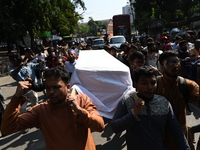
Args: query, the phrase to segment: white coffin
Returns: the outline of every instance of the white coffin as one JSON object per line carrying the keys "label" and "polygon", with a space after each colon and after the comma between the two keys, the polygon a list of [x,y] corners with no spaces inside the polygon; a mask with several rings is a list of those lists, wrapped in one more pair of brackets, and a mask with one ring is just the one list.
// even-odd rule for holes
{"label": "white coffin", "polygon": [[84,93],[92,99],[92,101],[97,107],[98,112],[103,116],[110,119],[113,117],[116,107],[118,103],[122,98],[124,94],[128,94],[136,91],[132,86],[132,82],[130,74],[129,68],[118,60],[109,54],[104,50],[84,50],[80,51],[78,60],[75,66],[75,70],[73,73],[70,83],[73,89],[75,87],[78,93]]}

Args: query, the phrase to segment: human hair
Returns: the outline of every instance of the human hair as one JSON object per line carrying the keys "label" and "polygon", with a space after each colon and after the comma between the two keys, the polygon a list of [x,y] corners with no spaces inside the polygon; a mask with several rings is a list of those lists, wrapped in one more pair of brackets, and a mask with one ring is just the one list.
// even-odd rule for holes
{"label": "human hair", "polygon": [[48,54],[49,53],[53,52],[53,48],[51,47],[50,46],[47,50]]}
{"label": "human hair", "polygon": [[145,58],[147,55],[147,51],[142,48],[139,50],[144,54]]}
{"label": "human hair", "polygon": [[28,47],[28,48],[25,49],[25,53],[32,54],[30,55],[35,55],[35,54],[32,49]]}
{"label": "human hair", "polygon": [[156,70],[150,66],[144,65],[146,66],[142,66],[134,70],[133,75],[133,81],[137,83],[138,83],[138,82],[140,78],[140,76],[142,76],[143,75],[148,77],[157,76],[158,74]]}
{"label": "human hair", "polygon": [[147,43],[150,42],[154,42],[154,39],[152,37],[148,37],[147,39]]}
{"label": "human hair", "polygon": [[20,54],[15,52],[12,52],[8,54],[9,59],[16,59],[21,62],[22,62],[22,58]]}
{"label": "human hair", "polygon": [[120,49],[122,49],[126,47],[129,47],[127,43],[123,43],[120,45]]}
{"label": "human hair", "polygon": [[134,53],[133,51],[129,57],[129,61],[132,62],[137,58],[139,59],[143,59],[144,60],[145,59],[145,55],[140,51],[134,51]]}
{"label": "human hair", "polygon": [[54,62],[58,61],[60,59],[63,61],[61,62],[65,64],[65,60],[62,56],[58,56],[54,58]]}
{"label": "human hair", "polygon": [[190,34],[186,32],[187,33],[185,33],[182,35],[183,39],[184,39],[189,36],[190,36]]}
{"label": "human hair", "polygon": [[117,51],[117,47],[116,46],[112,46],[110,49],[110,50],[114,50]]}
{"label": "human hair", "polygon": [[178,57],[178,52],[173,50],[169,50],[164,52],[159,56],[159,62],[162,67],[164,64],[164,62],[167,58],[172,57]]}
{"label": "human hair", "polygon": [[61,78],[62,81],[66,84],[68,84],[70,79],[70,75],[68,71],[62,67],[58,66],[50,68],[46,70],[45,70],[43,75],[44,79],[48,78],[49,77]]}
{"label": "human hair", "polygon": [[178,37],[177,35],[175,39],[177,40],[181,40],[182,38],[182,37],[178,35]]}
{"label": "human hair", "polygon": [[180,41],[179,45],[180,47],[184,44],[189,43],[185,40],[181,40],[183,41]]}

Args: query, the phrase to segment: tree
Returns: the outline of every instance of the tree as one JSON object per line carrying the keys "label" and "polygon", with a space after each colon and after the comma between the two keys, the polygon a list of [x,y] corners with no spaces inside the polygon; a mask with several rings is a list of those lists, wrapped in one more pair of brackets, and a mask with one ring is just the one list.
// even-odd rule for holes
{"label": "tree", "polygon": [[92,35],[97,35],[98,29],[98,27],[96,23],[93,19],[92,17],[89,17],[88,25],[89,27],[89,33]]}
{"label": "tree", "polygon": [[88,25],[89,27],[89,33],[92,35],[96,36],[97,34],[97,32],[101,32],[101,29],[107,29],[107,26],[100,21],[94,21],[92,17],[89,17]]}
{"label": "tree", "polygon": [[[175,22],[183,20],[188,19],[193,15],[195,9],[195,11],[197,11],[199,7],[198,6],[199,3],[198,0],[192,0],[194,1],[188,0],[147,0],[135,0],[135,4],[134,2],[133,5],[135,9],[135,19],[134,23],[137,29],[147,29],[148,26],[151,21],[157,19],[162,19],[162,21],[164,21],[166,26],[168,26],[173,22]],[[131,2],[131,0],[130,0],[130,4]],[[196,8],[197,6],[197,10]]]}
{"label": "tree", "polygon": [[[0,17],[0,24],[2,28],[0,30],[0,40],[6,40],[9,46],[11,42],[16,41],[21,37],[28,31],[31,36],[32,44],[35,37],[41,32],[52,30],[56,30],[59,34],[69,34],[74,32],[74,27],[78,25],[78,21],[81,17],[75,10],[76,7],[82,7],[84,10],[85,8],[84,2],[81,0],[72,0],[74,1],[66,0],[33,0],[35,1],[29,0],[1,0],[0,3],[1,12]],[[32,47],[33,49],[33,44]]]}
{"label": "tree", "polygon": [[78,28],[77,29],[76,33],[79,35],[84,35],[89,34],[89,26],[83,25],[85,24],[80,24]]}

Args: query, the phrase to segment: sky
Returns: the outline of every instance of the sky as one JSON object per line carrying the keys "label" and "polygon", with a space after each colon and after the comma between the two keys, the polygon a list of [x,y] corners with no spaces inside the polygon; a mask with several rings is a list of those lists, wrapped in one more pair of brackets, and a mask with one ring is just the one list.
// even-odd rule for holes
{"label": "sky", "polygon": [[[89,17],[92,17],[94,21],[99,20],[112,19],[112,16],[115,15],[122,14],[122,7],[126,6],[129,0],[83,0],[87,9],[84,13],[83,16],[84,17],[83,22],[87,22],[89,21]],[[77,9],[78,12],[81,13],[84,11],[81,9]]]}

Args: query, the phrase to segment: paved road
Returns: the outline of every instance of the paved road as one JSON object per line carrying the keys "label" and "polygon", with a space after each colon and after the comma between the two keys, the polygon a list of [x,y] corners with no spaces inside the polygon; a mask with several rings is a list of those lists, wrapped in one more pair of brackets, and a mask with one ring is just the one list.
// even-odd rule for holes
{"label": "paved road", "polygon": [[[20,132],[4,137],[0,140],[0,149],[3,150],[45,150],[45,145],[42,134],[41,133],[37,128],[31,128],[28,133],[24,134],[22,133],[24,132]],[[96,144],[97,150],[125,150],[126,148],[124,133],[114,134],[111,129],[110,126],[110,120],[105,118],[105,130],[101,133],[96,132],[92,132],[92,134],[94,138]],[[5,77],[0,77],[0,86],[2,90],[3,95],[5,98],[5,103],[7,104],[14,93],[17,85],[15,81],[9,76],[3,76]],[[189,126],[196,125],[200,123],[200,110],[193,104],[190,105],[190,106],[193,112],[187,114],[187,119]],[[39,98],[39,102],[43,102],[45,99],[42,92],[38,92]],[[200,134],[195,134],[195,139],[197,140],[199,135]]]}

